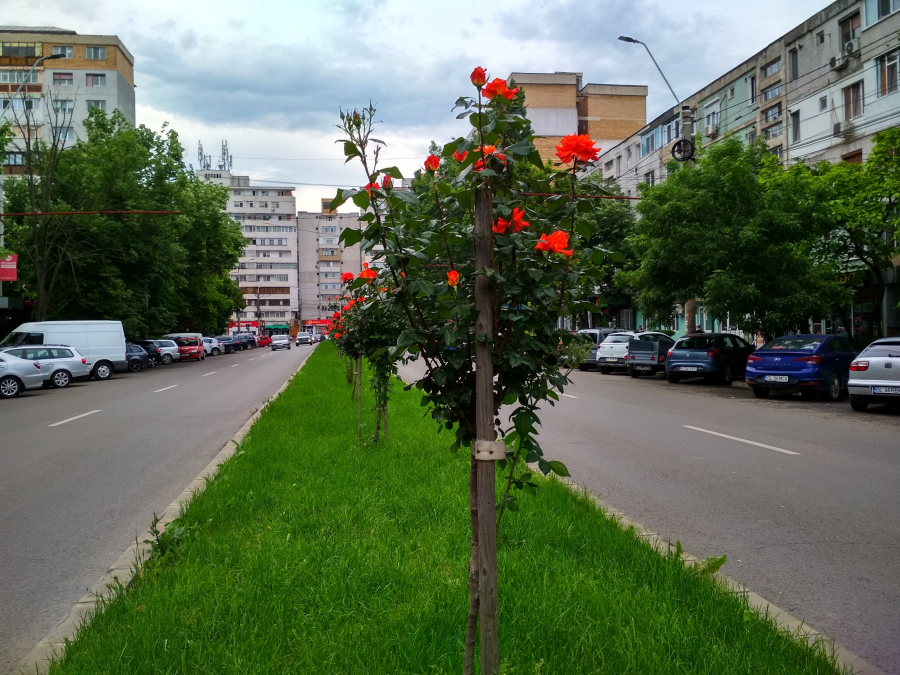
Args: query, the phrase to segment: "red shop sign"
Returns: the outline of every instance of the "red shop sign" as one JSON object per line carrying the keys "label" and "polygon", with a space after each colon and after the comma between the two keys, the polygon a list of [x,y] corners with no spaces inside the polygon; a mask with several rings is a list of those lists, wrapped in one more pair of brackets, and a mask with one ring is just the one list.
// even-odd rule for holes
{"label": "red shop sign", "polygon": [[18,256],[14,254],[10,254],[1,258],[0,259],[0,281],[8,281],[12,282],[17,281],[17,262]]}

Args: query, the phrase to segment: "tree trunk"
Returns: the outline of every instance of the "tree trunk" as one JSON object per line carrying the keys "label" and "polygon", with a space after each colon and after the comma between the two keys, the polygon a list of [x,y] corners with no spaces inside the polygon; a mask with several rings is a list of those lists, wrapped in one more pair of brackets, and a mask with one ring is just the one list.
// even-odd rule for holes
{"label": "tree trunk", "polygon": [[692,298],[684,303],[685,329],[685,333],[689,334],[694,332],[696,328],[696,300]]}
{"label": "tree trunk", "polygon": [[[476,494],[478,510],[478,550],[481,675],[497,675],[499,668],[498,603],[496,547],[495,493],[496,487],[494,460],[476,460],[477,482]],[[476,335],[486,335],[489,341],[477,340],[475,347],[476,375],[476,440],[494,442],[494,406],[492,344],[495,339],[494,329],[493,284],[485,275],[479,274],[475,279]],[[489,188],[479,188],[476,193],[475,210],[475,270],[481,271],[492,266],[492,200]]]}
{"label": "tree trunk", "polygon": [[474,675],[474,652],[478,620],[479,604],[478,529],[477,480],[477,461],[473,455],[471,459],[469,487],[470,505],[470,516],[472,532],[472,546],[468,569],[468,585],[470,597],[465,643],[463,675]]}

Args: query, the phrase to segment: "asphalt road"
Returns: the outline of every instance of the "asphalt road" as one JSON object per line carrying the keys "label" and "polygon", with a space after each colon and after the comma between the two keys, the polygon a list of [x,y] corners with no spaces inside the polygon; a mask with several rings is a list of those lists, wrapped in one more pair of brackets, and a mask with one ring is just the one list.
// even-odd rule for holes
{"label": "asphalt road", "polygon": [[313,348],[303,346],[274,352],[266,348],[209,358],[202,362],[175,363],[134,374],[121,374],[108,381],[73,384],[66,390],[38,390],[25,393],[17,399],[0,401],[0,673],[9,671],[67,614],[69,606],[91,586],[135,539],[145,533],[154,512],[161,512],[185,488],[259,407],[295,372]]}
{"label": "asphalt road", "polygon": [[[805,402],[796,397],[757,400],[742,382],[724,388],[693,381],[671,385],[658,376],[652,379],[578,371],[557,405],[541,411],[540,439],[547,457],[565,462],[574,480],[653,531],[682,543],[684,550],[699,557],[728,555],[723,572],[888,673],[900,674],[900,411],[877,406],[864,413],[853,412],[847,403]],[[422,368],[419,363],[400,369],[407,382]]]}

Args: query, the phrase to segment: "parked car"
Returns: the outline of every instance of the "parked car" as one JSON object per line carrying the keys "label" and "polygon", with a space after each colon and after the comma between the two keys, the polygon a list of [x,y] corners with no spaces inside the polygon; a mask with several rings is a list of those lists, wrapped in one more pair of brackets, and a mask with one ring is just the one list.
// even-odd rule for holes
{"label": "parked car", "polygon": [[709,333],[707,334],[693,334],[680,338],[668,352],[666,362],[666,377],[669,382],[676,383],[683,377],[701,376],[724,385],[731,385],[734,378],[745,376],[748,356],[754,352],[755,348],[738,336],[725,333]]}
{"label": "parked car", "polygon": [[33,361],[22,358],[3,350],[0,354],[0,398],[15,398],[24,390],[42,388],[46,376],[42,371],[42,364],[38,361]]}
{"label": "parked car", "polygon": [[179,355],[180,360],[190,359],[197,360],[204,360],[206,357],[206,351],[202,339],[202,335],[198,333],[177,333],[164,336],[168,339],[172,339],[178,347]]}
{"label": "parked car", "polygon": [[224,348],[220,341],[216,338],[210,337],[203,337],[202,339],[206,352],[207,356],[217,356],[224,352]]}
{"label": "parked car", "polygon": [[124,330],[120,321],[46,321],[23,323],[0,342],[0,346],[37,345],[65,345],[75,349],[85,358],[94,378],[100,380],[109,379],[116,372],[126,371],[127,367]]}
{"label": "parked car", "polygon": [[597,367],[597,346],[603,342],[609,335],[619,333],[621,329],[610,328],[592,328],[579,330],[577,334],[587,336],[593,343],[593,347],[583,361],[579,365],[579,369],[582,371]]}
{"label": "parked car", "polygon": [[126,357],[128,364],[128,370],[132,372],[137,372],[145,367],[150,368],[155,366],[155,362],[150,357],[148,353],[139,345],[132,343],[126,343]]}
{"label": "parked car", "polygon": [[234,353],[240,349],[240,345],[234,336],[217,336],[216,338],[219,342],[225,354]]}
{"label": "parked car", "polygon": [[0,349],[0,351],[22,359],[39,362],[41,366],[40,370],[44,379],[43,386],[47,387],[66,388],[73,381],[85,380],[90,377],[91,371],[86,359],[75,349],[67,346],[55,345],[38,345],[26,347],[8,347]]}
{"label": "parked car", "polygon": [[852,410],[865,411],[870,403],[900,404],[900,338],[883,338],[873,342],[857,356],[850,366],[848,386]]}
{"label": "parked car", "polygon": [[133,343],[142,347],[149,355],[151,362],[151,367],[154,367],[162,362],[162,349],[158,340],[134,340]]}
{"label": "parked car", "polygon": [[242,346],[242,349],[252,349],[257,348],[257,344],[255,338],[252,334],[246,333],[236,334],[235,338],[239,341]]}
{"label": "parked car", "polygon": [[312,334],[308,332],[300,332],[296,335],[295,342],[296,346],[300,346],[302,344],[312,344]]}
{"label": "parked car", "polygon": [[623,370],[627,368],[627,347],[628,341],[635,335],[631,332],[626,332],[622,331],[608,335],[597,347],[597,356],[596,361],[598,370],[603,374],[609,374],[614,370]]}
{"label": "parked car", "polygon": [[274,351],[278,349],[291,349],[291,339],[289,335],[276,335],[272,337],[270,344],[271,350]]}
{"label": "parked car", "polygon": [[256,343],[258,347],[264,347],[269,346],[272,340],[271,336],[263,335],[257,335],[256,338]]}
{"label": "parked car", "polygon": [[174,361],[180,360],[180,353],[177,345],[174,340],[168,339],[159,339],[154,341],[160,345],[161,358],[161,362],[166,365],[170,364]]}
{"label": "parked car", "polygon": [[663,333],[649,331],[635,334],[628,342],[627,349],[627,366],[629,374],[635,379],[644,374],[652,375],[658,372],[664,372],[668,351],[675,345],[675,340]]}
{"label": "parked car", "polygon": [[845,390],[850,376],[850,366],[858,351],[847,337],[828,335],[799,334],[785,336],[773,339],[748,357],[746,381],[757,397],[765,398],[773,391],[800,392],[802,396],[810,397],[816,394],[824,394],[828,400],[838,401]]}

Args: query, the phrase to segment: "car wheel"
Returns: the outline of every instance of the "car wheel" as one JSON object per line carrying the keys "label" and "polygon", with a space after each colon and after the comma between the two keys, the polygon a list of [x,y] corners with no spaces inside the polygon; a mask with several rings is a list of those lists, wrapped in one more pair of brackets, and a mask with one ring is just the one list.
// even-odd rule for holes
{"label": "car wheel", "polygon": [[866,410],[868,406],[868,402],[863,400],[856,399],[851,396],[850,401],[851,408],[855,411],[862,412]]}
{"label": "car wheel", "polygon": [[733,377],[731,369],[728,365],[720,376],[719,379],[719,384],[726,386],[731,386],[733,382]]}
{"label": "car wheel", "polygon": [[107,362],[103,361],[95,365],[92,373],[95,379],[100,380],[107,380],[111,378],[113,373],[113,367]]}
{"label": "car wheel", "polygon": [[200,355],[199,360],[201,361],[205,360],[206,356],[205,352]]}
{"label": "car wheel", "polygon": [[629,373],[631,377],[636,379],[640,377],[641,372],[633,368],[629,368]]}
{"label": "car wheel", "polygon": [[770,393],[770,389],[763,387],[752,387],[753,395],[759,398],[767,398]]}
{"label": "car wheel", "polygon": [[211,351],[212,356],[217,356],[221,353],[219,349],[217,348],[213,348]]}
{"label": "car wheel", "polygon": [[828,388],[825,396],[828,401],[837,402],[841,400],[842,389],[841,376],[837,373],[832,373],[828,381]]}
{"label": "car wheel", "polygon": [[156,358],[152,357],[151,356],[148,363],[148,367],[152,369],[156,367],[158,362]]}
{"label": "car wheel", "polygon": [[21,392],[21,384],[17,378],[10,376],[0,379],[0,398],[13,398],[18,396]]}
{"label": "car wheel", "polygon": [[666,374],[666,378],[669,383],[678,383],[680,380],[680,376],[677,374],[673,372],[667,372]]}
{"label": "car wheel", "polygon": [[599,367],[598,369],[601,374],[607,375],[611,374],[612,370],[611,368],[607,367]]}
{"label": "car wheel", "polygon": [[167,365],[172,363],[173,359],[172,355],[167,353],[163,355],[162,360],[163,360],[163,364]]}
{"label": "car wheel", "polygon": [[64,370],[59,370],[54,372],[51,378],[52,386],[58,388],[67,388],[71,382],[71,374]]}
{"label": "car wheel", "polygon": [[133,372],[137,372],[141,370],[142,366],[141,361],[136,359],[129,362],[128,367],[129,371]]}

